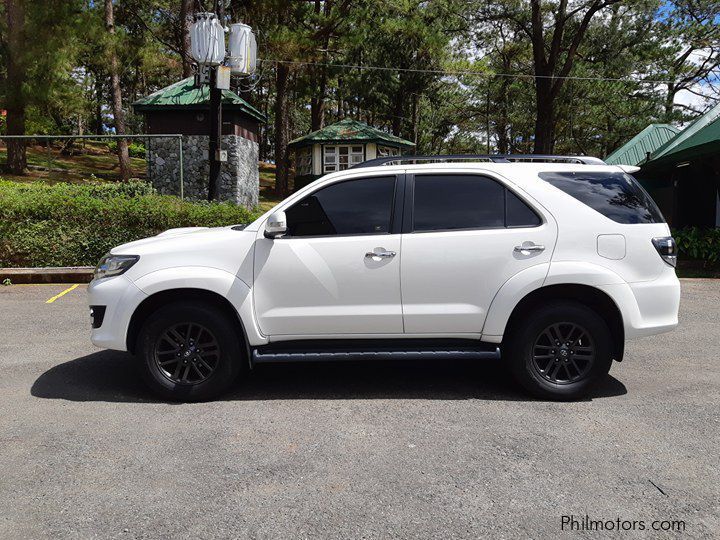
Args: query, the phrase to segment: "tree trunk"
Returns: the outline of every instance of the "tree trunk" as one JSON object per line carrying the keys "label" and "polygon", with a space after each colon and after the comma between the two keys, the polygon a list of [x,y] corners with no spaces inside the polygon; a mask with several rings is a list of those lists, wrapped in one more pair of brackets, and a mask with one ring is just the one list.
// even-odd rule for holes
{"label": "tree trunk", "polygon": [[[7,60],[6,99],[7,121],[7,135],[25,135],[25,96],[22,89],[26,77],[24,52],[25,32],[25,17],[24,0],[6,0],[5,5],[8,27],[7,47],[8,51]],[[17,176],[25,174],[27,168],[26,145],[23,139],[17,140],[7,139],[7,171]]]}
{"label": "tree trunk", "polygon": [[393,115],[391,124],[392,134],[396,136],[401,136],[402,122],[403,118],[404,106],[406,98],[404,86],[402,83],[402,73],[400,76],[400,84],[394,100],[393,109]]}
{"label": "tree trunk", "polygon": [[419,94],[414,92],[412,99],[412,109],[411,120],[412,124],[411,129],[412,135],[412,139],[416,146],[415,147],[417,150],[417,146],[419,137]]}
{"label": "tree trunk", "polygon": [[[328,75],[326,66],[322,65],[314,67],[313,74],[317,81],[317,87],[315,95],[311,97],[311,131],[315,131],[321,129],[324,125],[325,103],[327,88]],[[325,18],[329,16],[332,4],[332,2],[328,0],[323,3],[319,0],[315,0],[315,4],[314,9],[317,16],[324,9]],[[326,32],[322,42],[322,62],[327,64],[328,58],[328,50],[330,43],[330,32]]]}
{"label": "tree trunk", "polygon": [[275,160],[276,164],[275,181],[275,194],[279,197],[285,197],[289,191],[289,152],[288,148],[289,138],[289,114],[288,91],[288,82],[290,71],[289,66],[284,63],[278,63],[276,75],[276,97],[274,114],[275,118],[274,129],[275,127]]}
{"label": "tree trunk", "polygon": [[498,103],[498,118],[496,122],[495,128],[497,139],[497,150],[499,154],[506,154],[510,153],[510,139],[509,134],[510,126],[508,109],[509,79],[504,76],[500,82],[500,89]]}
{"label": "tree trunk", "polygon": [[534,154],[552,154],[554,149],[554,128],[555,124],[554,111],[554,98],[551,88],[550,79],[536,79],[535,90],[536,88],[536,116],[535,131]]}
{"label": "tree trunk", "polygon": [[194,8],[195,0],[180,0],[180,47],[182,58],[182,70],[184,78],[190,77],[193,73],[192,68],[192,59],[190,54],[191,48],[190,35],[191,17],[194,12]]}
{"label": "tree trunk", "polygon": [[[122,107],[122,93],[121,89],[117,55],[115,47],[115,30],[114,21],[113,0],[105,0],[105,22],[106,30],[109,35],[109,64],[112,102],[115,130],[118,135],[125,135],[124,113]],[[121,179],[126,182],[130,177],[131,173],[127,139],[117,139],[117,150]]]}
{"label": "tree trunk", "polygon": [[583,40],[591,20],[597,12],[609,6],[616,4],[622,0],[594,0],[587,4],[587,9],[574,29],[574,33],[568,36],[566,31],[569,20],[579,13],[577,9],[568,15],[568,0],[561,0],[558,6],[554,8],[554,23],[552,27],[552,34],[547,45],[546,40],[546,22],[543,17],[541,0],[531,0],[531,36],[535,79],[536,101],[536,116],[534,154],[551,154],[554,148],[555,103],[567,77],[571,72],[578,49]]}
{"label": "tree trunk", "polygon": [[103,102],[103,82],[101,78],[98,74],[94,74],[95,79],[94,86],[94,94],[95,98],[94,109],[93,130],[96,135],[104,135],[102,106]]}
{"label": "tree trunk", "polygon": [[320,129],[324,126],[325,103],[325,98],[327,83],[327,69],[323,66],[318,67],[320,71],[316,96],[311,97],[311,131],[315,131]]}
{"label": "tree trunk", "polygon": [[675,96],[677,92],[676,86],[669,83],[667,93],[665,98],[664,109],[664,120],[666,123],[670,123],[675,119],[673,118],[674,112],[674,104]]}

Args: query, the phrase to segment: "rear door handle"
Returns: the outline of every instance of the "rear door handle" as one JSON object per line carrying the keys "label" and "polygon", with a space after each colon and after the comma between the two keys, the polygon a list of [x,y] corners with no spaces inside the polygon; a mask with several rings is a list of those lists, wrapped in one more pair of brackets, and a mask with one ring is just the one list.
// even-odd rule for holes
{"label": "rear door handle", "polygon": [[376,257],[383,258],[391,258],[395,256],[396,252],[392,251],[380,250],[375,250],[377,251],[367,252],[365,255],[366,258],[372,258]]}
{"label": "rear door handle", "polygon": [[541,245],[538,245],[530,243],[523,243],[522,245],[513,247],[515,252],[540,252],[545,250],[545,246]]}

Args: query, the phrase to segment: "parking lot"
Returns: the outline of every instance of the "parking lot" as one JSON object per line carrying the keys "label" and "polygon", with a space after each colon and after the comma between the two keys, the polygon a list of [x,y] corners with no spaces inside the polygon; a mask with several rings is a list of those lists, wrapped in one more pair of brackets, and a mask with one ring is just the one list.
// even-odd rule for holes
{"label": "parking lot", "polygon": [[[684,522],[682,533],[630,532],[629,537],[717,537],[720,526],[720,281],[684,280],[680,328],[673,333],[628,343],[625,361],[612,367],[611,376],[590,399],[576,404],[528,401],[495,362],[325,364],[259,367],[220,402],[175,405],[156,401],[141,384],[128,354],[96,349],[90,344],[84,284],[56,298],[68,285],[9,286],[0,291],[0,538],[160,538],[164,537],[341,538],[496,538],[576,536],[560,527],[562,516],[609,520]],[[607,533],[584,533],[580,536],[606,537]]]}

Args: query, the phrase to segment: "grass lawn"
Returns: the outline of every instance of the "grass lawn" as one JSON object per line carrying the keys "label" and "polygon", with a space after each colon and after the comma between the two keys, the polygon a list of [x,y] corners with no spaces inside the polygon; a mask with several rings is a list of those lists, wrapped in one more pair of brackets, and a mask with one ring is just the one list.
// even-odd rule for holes
{"label": "grass lawn", "polygon": [[[52,185],[61,182],[81,184],[89,180],[110,182],[120,180],[117,155],[108,149],[105,143],[77,141],[75,155],[61,155],[59,144],[51,145],[49,150],[42,144],[27,146],[27,156],[29,168],[27,174],[20,176],[2,173],[2,179],[25,183],[41,181]],[[275,165],[260,161],[260,190],[258,207],[263,213],[275,206],[281,200],[273,194]],[[133,177],[143,179],[147,177],[145,159],[132,157],[130,158]],[[7,152],[5,145],[0,142],[0,169],[3,169],[6,162]]]}
{"label": "grass lawn", "polygon": [[[3,173],[3,178],[14,181],[23,182],[30,182],[40,180],[50,183],[66,182],[71,183],[82,183],[87,180],[114,181],[119,179],[119,168],[116,154],[108,150],[107,145],[103,143],[91,142],[82,143],[78,142],[76,146],[77,153],[73,155],[61,155],[59,145],[51,145],[49,149],[43,145],[33,145],[27,147],[27,157],[29,168],[28,175],[18,176]],[[146,177],[145,159],[132,157],[130,159],[133,176],[142,179]],[[0,148],[0,168],[5,166],[7,155],[7,149],[3,144]]]}
{"label": "grass lawn", "polygon": [[264,162],[260,162],[259,170],[260,180],[259,208],[263,213],[269,210],[282,200],[282,199],[275,196],[273,192],[275,183],[274,174],[275,176],[275,165]]}

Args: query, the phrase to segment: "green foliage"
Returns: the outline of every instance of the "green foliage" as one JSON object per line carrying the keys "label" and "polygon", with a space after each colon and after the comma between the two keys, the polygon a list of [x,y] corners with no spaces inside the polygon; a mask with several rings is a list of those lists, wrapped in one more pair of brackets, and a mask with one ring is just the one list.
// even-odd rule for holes
{"label": "green foliage", "polygon": [[678,245],[680,257],[702,260],[707,263],[714,264],[720,262],[720,229],[706,229],[695,227],[691,227],[673,231],[673,235]]}
{"label": "green foliage", "polygon": [[12,285],[10,278],[5,278],[2,283],[3,286],[8,286]]}
{"label": "green foliage", "polygon": [[151,186],[139,181],[122,184],[25,184],[0,180],[0,266],[8,267],[37,266],[75,266],[94,265],[103,254],[116,245],[154,235],[171,228],[193,226],[220,226],[250,222],[257,214],[228,203],[184,202],[175,197],[157,195]]}
{"label": "green foliage", "polygon": [[[484,0],[416,2],[411,0],[296,2],[281,0],[228,0],[226,12],[230,21],[250,20],[257,34],[262,61],[255,77],[235,80],[243,97],[270,116],[259,137],[261,158],[273,158],[275,143],[274,105],[278,97],[273,59],[291,61],[288,87],[284,90],[289,110],[279,121],[291,139],[311,131],[311,105],[323,101],[325,125],[350,116],[417,142],[418,153],[463,152],[532,152],[535,139],[536,104],[531,19],[533,4],[539,5],[546,34],[546,50],[559,50],[555,73],[569,54],[573,54],[573,67],[554,101],[554,151],[606,156],[652,122],[676,122],[698,114],[705,104],[693,98],[691,105],[673,104],[676,93],[698,91],[712,98],[718,96],[717,73],[720,62],[720,34],[717,30],[720,4],[717,0],[624,0],[617,2],[543,0],[534,4],[525,0]],[[179,0],[115,0],[115,34],[111,38],[104,26],[104,3],[85,0],[25,2],[27,43],[19,60],[28,67],[27,79],[21,86],[27,102],[26,133],[105,133],[111,124],[108,50],[117,51],[127,132],[140,133],[143,129],[141,117],[134,114],[129,103],[180,79],[182,70],[179,52],[182,38]],[[0,2],[0,110],[8,89],[5,3]],[[602,9],[592,18],[574,55],[570,45],[585,12],[602,4]],[[553,29],[560,25],[565,29],[558,43],[552,44]],[[568,5],[568,17],[557,19],[558,7]],[[144,157],[142,148],[130,145],[131,156]],[[674,80],[677,84],[650,82]]]}
{"label": "green foliage", "polygon": [[[139,158],[145,159],[146,155],[146,150],[145,146],[139,143],[135,142],[128,143],[129,156]],[[108,141],[107,146],[108,150],[112,152],[116,152],[117,148],[117,142],[113,140],[109,142]]]}

